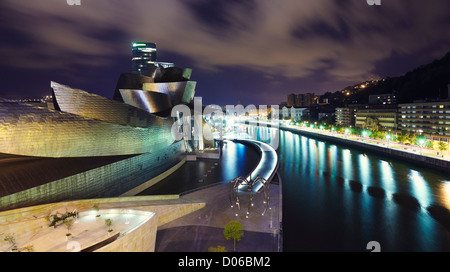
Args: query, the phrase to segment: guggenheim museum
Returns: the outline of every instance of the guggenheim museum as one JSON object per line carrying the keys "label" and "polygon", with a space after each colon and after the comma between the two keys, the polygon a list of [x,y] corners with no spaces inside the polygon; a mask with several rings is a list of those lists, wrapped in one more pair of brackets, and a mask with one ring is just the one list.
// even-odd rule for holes
{"label": "guggenheim museum", "polygon": [[171,131],[175,118],[171,116],[171,109],[176,105],[184,104],[191,107],[195,91],[196,82],[190,81],[191,69],[186,69],[157,65],[151,67],[145,74],[125,73],[120,75],[112,99],[57,83],[51,81],[52,101],[46,104],[39,104],[15,102],[0,98],[0,158],[3,163],[0,173],[0,210],[4,210],[66,200],[111,197],[126,195],[130,190],[179,165],[182,160],[182,156],[189,146],[185,141],[178,141],[172,136]]}

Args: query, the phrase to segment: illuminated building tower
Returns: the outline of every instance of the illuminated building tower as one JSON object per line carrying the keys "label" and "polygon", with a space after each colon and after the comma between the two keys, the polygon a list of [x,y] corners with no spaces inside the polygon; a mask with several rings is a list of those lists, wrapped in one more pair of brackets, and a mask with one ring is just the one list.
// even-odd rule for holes
{"label": "illuminated building tower", "polygon": [[174,66],[174,64],[172,63],[161,62],[157,62],[157,51],[156,44],[152,43],[144,42],[132,42],[132,72],[137,74],[146,75],[149,70],[152,66],[157,66],[159,65],[165,68]]}
{"label": "illuminated building tower", "polygon": [[132,45],[132,73],[145,74],[148,70],[149,65],[153,65],[157,58],[157,51],[155,43],[135,42]]}

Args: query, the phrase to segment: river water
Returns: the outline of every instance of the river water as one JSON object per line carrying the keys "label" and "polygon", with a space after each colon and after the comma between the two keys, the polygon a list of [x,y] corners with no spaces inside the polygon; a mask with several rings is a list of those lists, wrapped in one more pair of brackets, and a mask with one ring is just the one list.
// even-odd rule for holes
{"label": "river water", "polygon": [[[450,176],[446,174],[375,154],[302,136],[292,132],[267,128],[248,127],[246,131],[256,139],[275,144],[279,155],[279,173],[282,179],[283,197],[283,251],[291,252],[306,251],[368,251],[367,246],[370,241],[378,242],[382,251],[450,251],[450,236],[446,228],[430,216],[426,208],[435,203],[450,210]],[[222,159],[218,161],[212,160],[204,160],[186,163],[183,167],[163,181],[145,191],[141,195],[152,194],[180,193],[184,191],[202,187],[209,184],[227,182],[238,176],[248,174],[257,164],[259,155],[254,149],[244,145],[230,142],[224,146]],[[417,199],[420,204],[420,210],[412,210],[394,201],[392,196],[397,193],[410,196]],[[368,187],[375,187],[384,192],[384,197],[376,198],[368,193]],[[361,191],[352,190],[350,180],[363,184]]]}
{"label": "river water", "polygon": [[[302,136],[298,134],[281,130],[279,134],[279,170],[283,183],[283,231],[284,251],[367,251],[367,244],[371,241],[378,242],[382,251],[450,251],[450,234],[444,227],[430,216],[426,208],[435,203],[450,209],[450,175],[412,165],[408,163],[340,145],[325,142]],[[393,201],[393,196],[396,193],[412,196],[419,201],[421,208],[415,211]],[[371,186],[376,187],[385,192],[385,196],[381,198],[370,196],[367,190]],[[362,191],[354,191],[350,186],[350,179],[363,185]],[[258,132],[270,130],[265,128]],[[345,181],[340,184],[338,180]]]}

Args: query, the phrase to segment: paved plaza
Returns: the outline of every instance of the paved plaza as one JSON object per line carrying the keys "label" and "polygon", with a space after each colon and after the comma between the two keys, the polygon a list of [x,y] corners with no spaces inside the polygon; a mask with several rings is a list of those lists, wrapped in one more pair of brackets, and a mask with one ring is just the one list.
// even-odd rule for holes
{"label": "paved plaza", "polygon": [[244,235],[236,247],[236,251],[247,252],[274,252],[281,251],[280,225],[281,219],[281,186],[277,181],[270,184],[269,191],[270,198],[269,209],[262,215],[265,207],[263,190],[253,196],[254,206],[248,209],[249,193],[245,191],[239,193],[240,209],[235,205],[231,207],[232,200],[231,193],[231,184],[221,184],[188,194],[181,197],[184,201],[203,201],[207,203],[205,207],[162,226],[158,228],[155,252],[207,252],[209,247],[225,246],[227,251],[233,251],[233,241],[224,239],[223,230],[227,223],[234,220],[240,222],[244,228]]}
{"label": "paved plaza", "polygon": [[[15,237],[17,250],[22,250],[28,246],[32,246],[34,252],[67,252],[85,250],[100,244],[105,241],[111,239],[115,240],[116,236],[123,235],[138,227],[155,215],[151,212],[135,211],[127,209],[108,209],[99,211],[102,215],[98,216],[95,210],[80,212],[77,218],[73,218],[73,223],[72,227],[69,231],[63,222],[55,227],[48,227],[36,228],[35,232],[28,235],[23,235],[19,237]],[[11,251],[12,245],[3,241],[0,245],[0,252]],[[112,224],[109,228],[105,223],[105,219],[112,219]],[[72,235],[66,236],[67,232]]]}

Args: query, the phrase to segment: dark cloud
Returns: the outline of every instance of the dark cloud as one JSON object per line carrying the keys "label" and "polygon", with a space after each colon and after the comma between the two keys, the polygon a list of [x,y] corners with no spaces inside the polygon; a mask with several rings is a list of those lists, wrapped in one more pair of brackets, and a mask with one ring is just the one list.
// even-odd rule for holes
{"label": "dark cloud", "polygon": [[343,19],[339,19],[337,25],[333,26],[322,21],[315,22],[306,26],[302,25],[297,28],[293,28],[292,34],[296,39],[302,40],[309,39],[315,37],[323,37],[338,41],[347,41],[350,37],[350,32],[349,28],[347,24]]}
{"label": "dark cloud", "polygon": [[[142,40],[155,42],[165,57],[180,56],[183,62],[196,69],[193,75],[218,78],[221,91],[228,87],[237,94],[248,93],[247,98],[254,97],[251,93],[260,92],[259,98],[283,100],[285,93],[293,92],[314,91],[318,93],[337,90],[353,82],[382,74],[381,68],[388,66],[390,71],[402,72],[408,65],[401,64],[389,61],[391,57],[411,65],[418,56],[424,61],[444,55],[450,49],[449,19],[450,1],[444,0],[427,1],[411,0],[383,1],[381,6],[368,6],[365,0],[336,1],[332,0],[275,1],[269,0],[169,0],[163,1],[123,0],[82,0],[82,6],[68,6],[65,0],[3,0],[0,5],[2,40],[0,46],[1,64],[3,68],[48,70],[69,76],[75,74],[82,75],[83,70],[111,71],[111,67],[129,58],[131,40]],[[244,88],[217,75],[221,73],[229,75],[232,71],[247,74],[246,80],[250,82],[264,82],[252,85],[246,83]],[[213,87],[206,87],[199,82],[198,91],[207,95]],[[129,69],[128,65],[113,70]]]}
{"label": "dark cloud", "polygon": [[248,27],[247,23],[242,24],[241,16],[245,14],[245,16],[251,17],[254,13],[257,4],[255,0],[197,0],[195,1],[184,1],[182,2],[187,10],[194,15],[195,19],[202,25],[205,25],[215,31],[220,35],[224,31],[231,30],[232,32],[234,27],[243,28]]}

